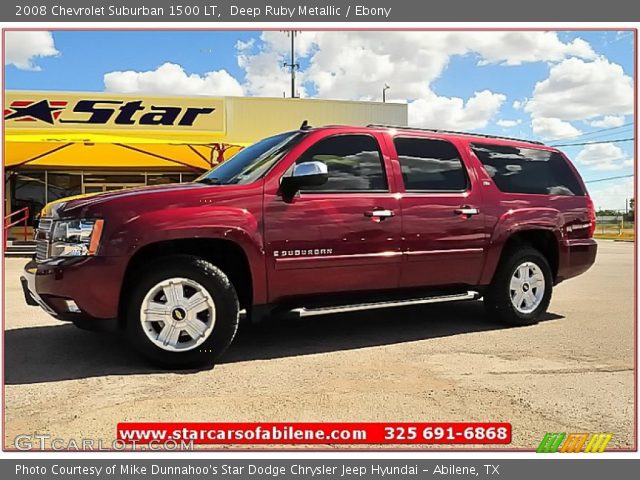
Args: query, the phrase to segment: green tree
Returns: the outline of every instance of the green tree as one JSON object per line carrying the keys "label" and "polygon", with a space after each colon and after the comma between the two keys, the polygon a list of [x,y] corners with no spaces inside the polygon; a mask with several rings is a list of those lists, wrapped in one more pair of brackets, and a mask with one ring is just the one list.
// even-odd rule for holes
{"label": "green tree", "polygon": [[635,200],[636,199],[632,198],[628,200],[628,211],[625,216],[625,221],[629,221],[633,222],[635,218]]}

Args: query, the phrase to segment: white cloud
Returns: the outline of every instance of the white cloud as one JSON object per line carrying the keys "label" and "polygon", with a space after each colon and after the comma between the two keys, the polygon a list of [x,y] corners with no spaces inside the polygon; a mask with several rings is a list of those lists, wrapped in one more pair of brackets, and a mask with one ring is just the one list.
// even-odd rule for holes
{"label": "white cloud", "polygon": [[[290,83],[286,80],[289,78],[287,70],[283,67],[283,63],[278,52],[272,51],[265,51],[258,55],[253,55],[243,50],[239,51],[238,60],[239,65],[245,72],[245,80],[244,87],[247,94],[254,96],[282,97],[284,92],[286,96],[290,96]],[[297,82],[296,87],[298,96],[305,96],[301,89],[300,82]]]}
{"label": "white cloud", "polygon": [[[474,55],[480,64],[519,65],[526,62],[556,62],[571,56],[589,59],[595,58],[595,53],[586,41],[579,39],[566,42],[561,41],[556,32],[379,32],[353,31],[349,32],[301,32],[296,39],[297,60],[306,65],[298,74],[298,89],[300,96],[313,95],[321,98],[380,101],[383,84],[387,83],[392,87],[387,92],[387,98],[409,102],[409,116],[412,124],[450,128],[482,128],[497,112],[505,100],[503,93],[484,90],[466,98],[438,96],[431,84],[442,75],[452,56]],[[259,43],[248,45],[244,42],[238,45],[239,64],[245,71],[246,92],[253,95],[281,96],[283,92],[289,93],[288,69],[283,67],[283,62],[289,62],[290,39],[281,32],[271,31],[262,33]]]}
{"label": "white cloud", "polygon": [[516,110],[520,110],[526,103],[527,100],[526,99],[523,101],[517,100],[513,101],[512,106],[512,108]]}
{"label": "white cloud", "polygon": [[532,118],[532,129],[535,134],[540,136],[545,139],[550,140],[564,139],[579,136],[582,132],[570,123],[556,118],[547,118],[543,117],[539,118]]}
{"label": "white cloud", "polygon": [[513,31],[511,32],[481,32],[472,35],[476,43],[470,49],[479,53],[482,58],[480,64],[493,63],[511,65],[519,65],[523,63],[544,61],[549,62],[556,62],[568,57],[576,57],[588,59],[592,59],[597,56],[589,44],[581,38],[577,38],[570,42],[565,43],[560,40],[556,32],[523,32]]}
{"label": "white cloud", "polygon": [[[266,31],[261,33],[259,45],[254,38],[246,42],[238,42],[236,46],[238,53],[238,64],[245,72],[244,86],[247,95],[260,96],[282,97],[284,93],[287,97],[290,96],[290,69],[284,66],[284,62],[290,63],[290,38],[285,33],[278,31]],[[314,48],[314,43],[319,32],[299,32],[296,36],[296,41],[295,45],[297,58],[308,56]],[[307,93],[301,78],[302,74],[298,72],[298,80],[296,84],[296,96],[306,97]]]}
{"label": "white cloud", "polygon": [[625,74],[621,66],[610,62],[604,58],[599,58],[591,63],[575,58],[570,58],[559,63],[551,68],[548,78],[536,84],[532,97],[527,103],[525,110],[538,117],[552,117],[564,120],[582,120],[604,115],[632,114],[633,110],[633,81],[631,77]]}
{"label": "white cloud", "polygon": [[44,31],[7,31],[5,34],[5,65],[13,65],[19,69],[37,71],[42,69],[38,65],[34,63],[37,58],[57,56],[61,53],[55,47],[53,36],[50,32]]}
{"label": "white cloud", "polygon": [[625,74],[621,66],[601,57],[589,62],[576,58],[569,58],[551,67],[548,78],[536,84],[532,96],[527,102],[524,109],[531,114],[534,133],[545,136],[544,132],[559,130],[562,136],[550,135],[546,138],[567,138],[572,129],[578,131],[569,121],[597,119],[604,116],[616,117],[633,112],[633,79]]}
{"label": "white cloud", "polygon": [[600,119],[592,121],[589,123],[592,127],[605,128],[611,128],[618,127],[624,125],[625,121],[625,115],[607,115]]}
{"label": "white cloud", "polygon": [[[307,51],[312,65],[304,72],[306,81],[314,82],[320,95],[333,98],[376,99],[380,98],[382,83],[389,82],[393,90],[393,95],[410,100],[422,97],[427,87],[442,74],[452,56],[474,54],[481,65],[492,64],[517,65],[527,62],[548,61],[559,61],[568,56],[577,56],[583,58],[595,58],[595,54],[589,45],[579,38],[569,43],[563,43],[554,32],[303,32],[298,37],[301,56]],[[263,36],[263,40],[272,41],[272,48],[286,56],[289,47],[286,36],[278,32],[270,32],[270,36]],[[402,82],[398,76],[397,72],[402,72]]]}
{"label": "white cloud", "polygon": [[601,144],[587,145],[580,151],[576,157],[576,162],[596,170],[606,171],[617,170],[633,166],[633,160],[628,157],[620,147],[612,143],[603,143]]}
{"label": "white cloud", "polygon": [[625,209],[625,201],[634,197],[634,185],[633,178],[626,178],[608,182],[597,183],[592,186],[587,185],[591,197],[597,210],[606,209],[620,210]]}
{"label": "white cloud", "polygon": [[409,124],[422,127],[461,130],[471,130],[485,127],[491,118],[495,115],[506,98],[503,94],[494,93],[488,90],[477,92],[465,102],[462,98],[438,96],[432,92],[426,96],[410,103],[408,107]]}
{"label": "white cloud", "polygon": [[498,126],[505,128],[512,128],[522,123],[521,119],[514,120],[504,119],[500,119],[496,122]]}
{"label": "white cloud", "polygon": [[142,93],[194,95],[233,96],[243,95],[243,88],[238,81],[225,70],[220,70],[208,72],[202,75],[196,74],[187,74],[182,66],[171,63],[165,63],[154,70],[140,72],[136,71],[117,71],[106,73],[104,77],[104,83],[107,91],[126,93]]}
{"label": "white cloud", "polygon": [[255,44],[255,38],[250,38],[250,39],[245,42],[246,41],[239,40],[236,42],[235,47],[238,51],[242,51],[251,49]]}

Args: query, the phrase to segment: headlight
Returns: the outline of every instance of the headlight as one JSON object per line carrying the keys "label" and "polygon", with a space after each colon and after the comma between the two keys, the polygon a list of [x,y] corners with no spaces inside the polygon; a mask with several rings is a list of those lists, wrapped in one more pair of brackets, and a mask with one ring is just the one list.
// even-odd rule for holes
{"label": "headlight", "polygon": [[51,246],[50,253],[51,257],[73,257],[94,255],[97,250],[101,234],[104,221],[101,219],[77,219],[75,220],[64,220],[55,222],[51,239]]}

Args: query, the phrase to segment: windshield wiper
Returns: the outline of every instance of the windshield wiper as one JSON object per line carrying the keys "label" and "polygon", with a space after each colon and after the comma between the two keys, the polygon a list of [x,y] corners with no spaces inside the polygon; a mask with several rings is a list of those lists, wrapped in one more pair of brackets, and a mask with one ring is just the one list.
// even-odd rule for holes
{"label": "windshield wiper", "polygon": [[198,179],[198,183],[201,183],[209,185],[220,185],[221,183],[220,179],[219,178],[211,177],[206,177],[199,180]]}

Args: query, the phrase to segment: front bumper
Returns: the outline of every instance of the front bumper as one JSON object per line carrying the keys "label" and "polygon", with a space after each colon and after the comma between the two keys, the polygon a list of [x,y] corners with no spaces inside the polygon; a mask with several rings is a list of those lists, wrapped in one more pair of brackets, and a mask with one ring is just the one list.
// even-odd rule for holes
{"label": "front bumper", "polygon": [[117,319],[120,293],[126,263],[119,258],[105,257],[87,257],[85,258],[74,258],[38,263],[32,260],[25,266],[21,281],[26,302],[30,305],[38,305],[49,314],[61,320],[76,321],[101,321]]}
{"label": "front bumper", "polygon": [[51,309],[40,297],[37,293],[35,286],[36,276],[36,268],[29,268],[30,264],[25,267],[23,274],[20,279],[26,303],[31,306],[39,306],[52,316],[57,316],[56,312]]}

